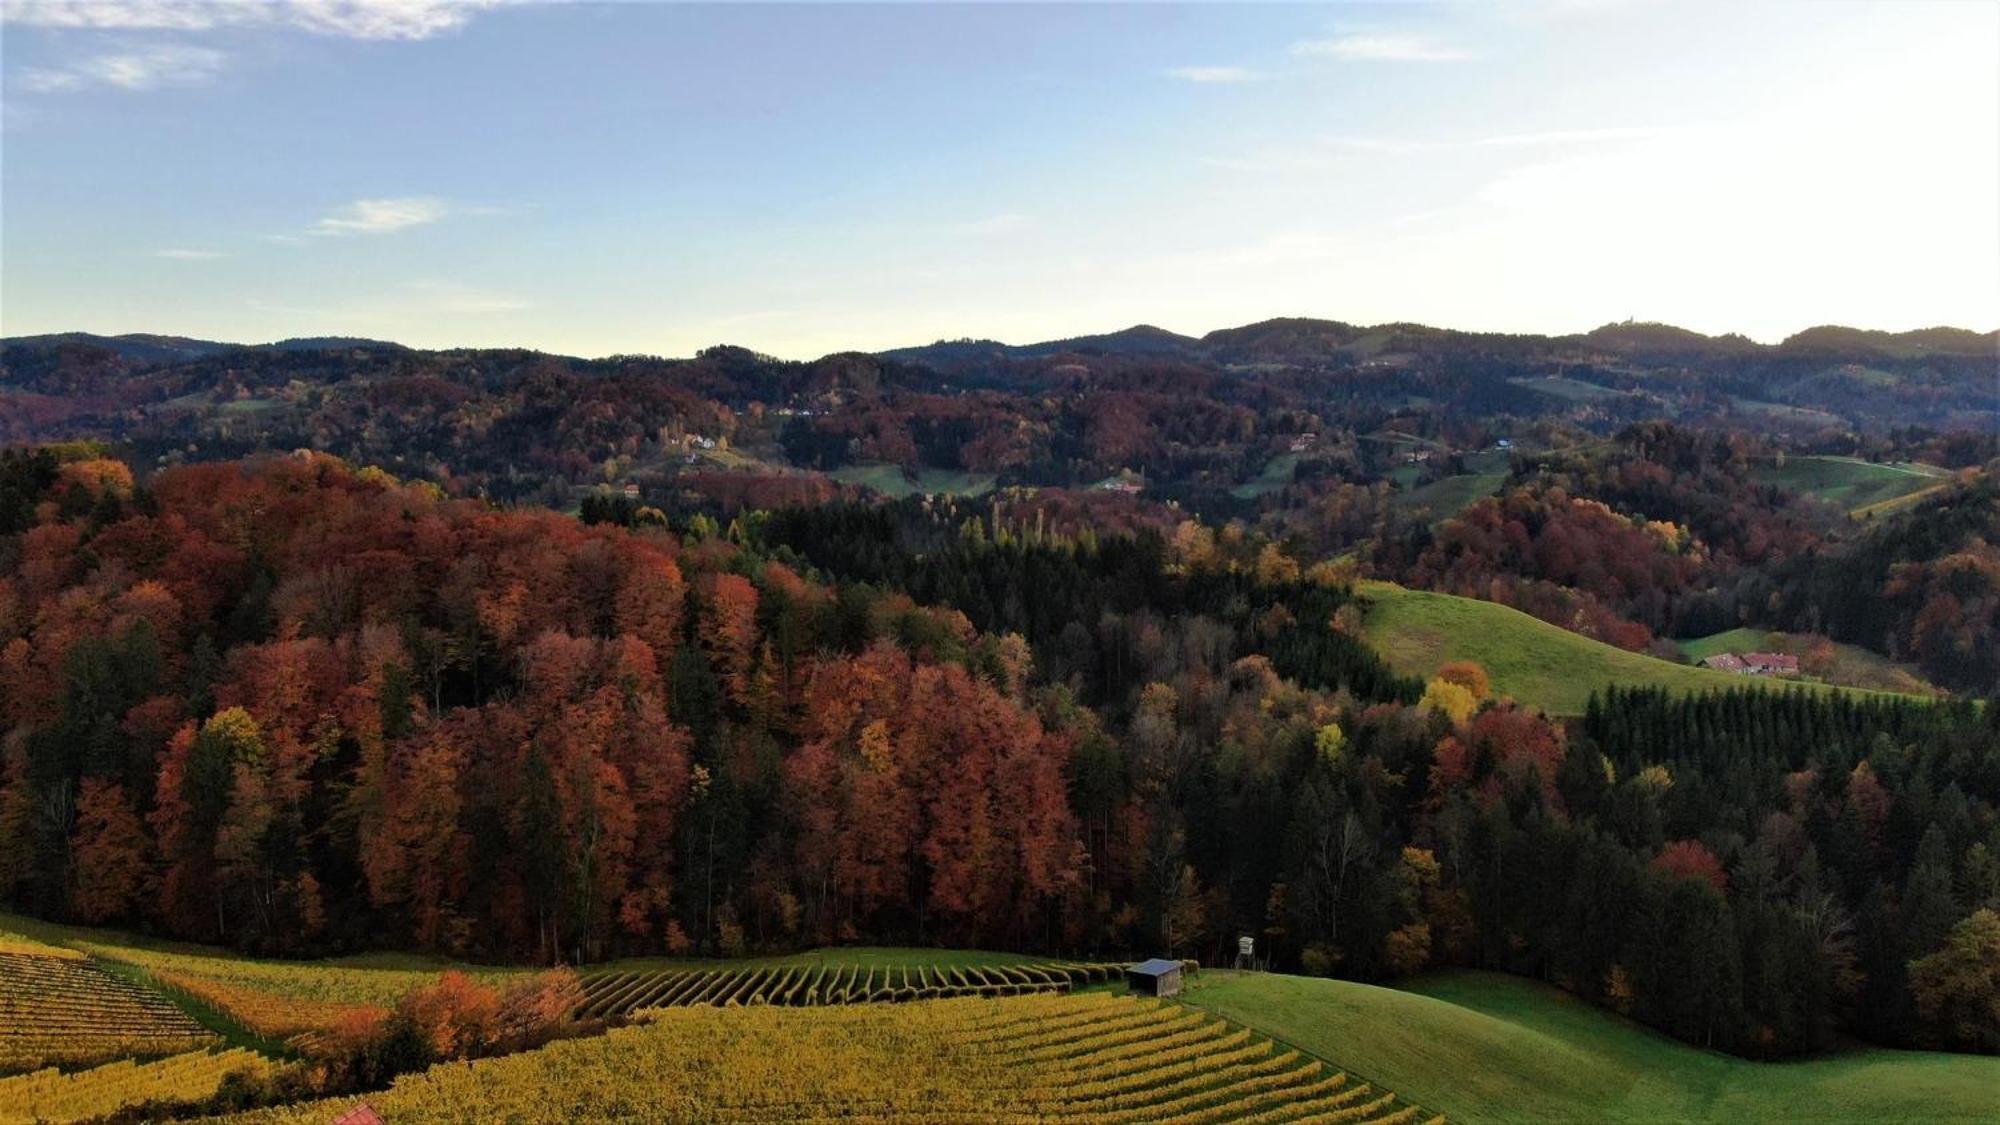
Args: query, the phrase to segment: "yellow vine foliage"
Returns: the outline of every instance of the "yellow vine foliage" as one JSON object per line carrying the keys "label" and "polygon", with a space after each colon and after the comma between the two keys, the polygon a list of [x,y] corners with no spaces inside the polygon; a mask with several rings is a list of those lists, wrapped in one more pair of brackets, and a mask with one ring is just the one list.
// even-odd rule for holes
{"label": "yellow vine foliage", "polygon": [[186,1051],[213,1043],[215,1037],[162,996],[129,983],[78,957],[0,952],[0,1070],[24,1070],[42,1066],[87,1064],[127,1056],[152,1056]]}
{"label": "yellow vine foliage", "polygon": [[35,1122],[73,1122],[110,1114],[124,1107],[155,1100],[198,1100],[214,1094],[226,1075],[239,1072],[268,1073],[277,1064],[246,1048],[216,1052],[195,1050],[146,1064],[125,1060],[74,1073],[62,1073],[52,1068],[0,1080],[0,1125]]}
{"label": "yellow vine foliage", "polygon": [[999,1122],[1108,1122],[1288,1120],[1407,1122],[1417,1118],[1417,1108],[1222,1020],[1178,1005],[1094,992],[825,1007],[685,1007],[649,1013],[641,1024],[502,1058],[444,1065],[403,1078],[382,1093],[262,1111],[239,1120],[324,1122],[364,1101],[385,1120],[406,1123],[482,1120],[601,1120]]}

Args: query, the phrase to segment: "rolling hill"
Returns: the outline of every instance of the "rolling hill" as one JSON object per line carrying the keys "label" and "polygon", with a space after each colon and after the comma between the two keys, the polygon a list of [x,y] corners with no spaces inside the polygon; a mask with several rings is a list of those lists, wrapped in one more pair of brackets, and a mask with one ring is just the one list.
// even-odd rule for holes
{"label": "rolling hill", "polygon": [[1845,457],[1821,456],[1799,456],[1786,459],[1783,465],[1760,466],[1755,473],[1758,479],[1781,488],[1821,499],[1858,515],[1870,510],[1881,512],[1890,506],[1942,486],[1951,480],[1948,470],[1924,464],[1883,464]]}
{"label": "rolling hill", "polygon": [[1608,686],[1646,685],[1693,692],[1763,684],[1778,688],[1797,686],[1814,691],[1856,691],[1800,681],[1765,680],[1683,665],[1606,645],[1500,604],[1369,581],[1360,590],[1371,602],[1366,619],[1366,637],[1398,672],[1427,676],[1448,660],[1473,660],[1488,670],[1495,692],[1555,714],[1582,714],[1592,693]]}
{"label": "rolling hill", "polygon": [[1448,972],[1418,979],[1404,990],[1327,979],[1212,970],[1199,975],[1186,994],[1188,1002],[1321,1057],[1334,1058],[1355,1077],[1382,1084],[1456,1122],[1732,1122],[1745,1121],[1878,1122],[1966,1122],[1991,1120],[2000,1078],[2000,1058],[1863,1048],[1805,1062],[1761,1063],[1701,1050],[1662,1036],[1543,984],[1492,972]]}

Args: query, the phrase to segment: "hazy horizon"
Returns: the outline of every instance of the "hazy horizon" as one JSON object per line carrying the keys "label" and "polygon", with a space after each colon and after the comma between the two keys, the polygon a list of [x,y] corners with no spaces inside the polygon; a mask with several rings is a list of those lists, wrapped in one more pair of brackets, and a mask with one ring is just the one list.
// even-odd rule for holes
{"label": "hazy horizon", "polygon": [[[7,339],[78,333],[91,336],[177,338],[250,347],[268,346],[300,339],[364,339],[429,351],[504,349],[516,348],[581,359],[600,359],[618,355],[649,355],[665,358],[688,358],[709,347],[726,346],[740,347],[784,361],[809,361],[840,354],[877,354],[963,341],[991,342],[1012,348],[1113,335],[1139,329],[1155,329],[1198,341],[1210,333],[1277,320],[1341,321],[1340,317],[1283,315],[1247,322],[1189,331],[1144,322],[1076,333],[1067,336],[1012,340],[977,333],[910,341],[879,348],[841,347],[822,352],[786,354],[759,346],[755,340],[719,339],[679,352],[574,352],[503,342],[476,344],[411,344],[406,341],[354,332],[296,333],[264,339],[222,339],[140,328],[126,330],[56,329],[44,332],[6,334]],[[1950,324],[1919,324],[1895,329],[1820,321],[1797,330],[1836,327],[1900,334],[1936,329],[1959,330],[1985,335],[2000,334],[2000,329]],[[1503,330],[1477,330],[1505,335],[1545,335],[1552,338],[1585,335],[1597,329],[1624,323],[1686,327],[1637,318],[1564,331],[1544,333],[1514,333]],[[1358,328],[1372,328],[1400,324],[1454,331],[1458,326],[1401,320],[1365,323],[1344,321]],[[1703,333],[1711,337],[1740,336],[1766,346],[1776,345],[1797,332],[1773,339],[1759,339],[1743,333]]]}
{"label": "hazy horizon", "polygon": [[1362,4],[1321,6],[724,6],[423,0],[266,4],[165,0],[5,0],[0,333],[147,332],[244,342],[324,335],[377,337],[419,347],[519,346],[572,355],[682,354],[726,342],[793,359],[979,337],[1024,344],[1152,324],[1188,335],[1283,316],[1562,336],[1630,318],[1770,342],[1822,323],[1895,331],[1949,324],[1988,331],[2000,306],[2000,7],[1988,4]]}

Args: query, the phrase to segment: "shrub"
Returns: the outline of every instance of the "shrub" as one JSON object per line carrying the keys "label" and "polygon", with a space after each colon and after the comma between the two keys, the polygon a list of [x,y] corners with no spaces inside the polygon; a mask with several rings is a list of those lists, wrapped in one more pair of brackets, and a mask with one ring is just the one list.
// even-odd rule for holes
{"label": "shrub", "polygon": [[1428,924],[1420,921],[1402,927],[1390,933],[1385,940],[1385,957],[1392,970],[1400,975],[1418,972],[1429,962],[1431,950],[1431,936]]}
{"label": "shrub", "polygon": [[571,1020],[584,1002],[584,992],[580,978],[571,968],[564,967],[546,971],[509,986],[500,998],[497,1026],[499,1044],[512,1050],[538,1045]]}
{"label": "shrub", "polygon": [[1306,946],[1301,955],[1301,966],[1306,974],[1316,976],[1331,976],[1343,958],[1337,947],[1327,944],[1315,944]]}
{"label": "shrub", "polygon": [[438,1058],[463,1058],[482,1052],[498,1040],[501,1008],[500,996],[493,988],[482,985],[460,972],[446,971],[434,984],[412,990],[398,1007],[397,1018],[406,1021],[426,1039]]}

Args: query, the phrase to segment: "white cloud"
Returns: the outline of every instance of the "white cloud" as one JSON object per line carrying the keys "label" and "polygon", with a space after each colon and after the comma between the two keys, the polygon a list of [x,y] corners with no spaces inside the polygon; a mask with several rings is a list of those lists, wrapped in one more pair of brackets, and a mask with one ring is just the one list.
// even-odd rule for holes
{"label": "white cloud", "polygon": [[387,233],[438,221],[450,213],[450,206],[443,199],[425,196],[357,200],[320,219],[311,229],[311,233],[328,236]]}
{"label": "white cloud", "polygon": [[59,28],[113,30],[201,30],[216,26],[220,16],[259,16],[257,7],[248,3],[229,5],[181,2],[174,0],[0,0],[0,18],[10,24]]}
{"label": "white cloud", "polygon": [[1239,84],[1261,81],[1269,77],[1265,73],[1244,67],[1243,66],[1189,66],[1170,69],[1165,73],[1170,77],[1197,84]]}
{"label": "white cloud", "polygon": [[214,49],[175,44],[152,44],[93,56],[62,67],[29,69],[21,76],[22,87],[40,93],[68,92],[103,87],[137,91],[169,86],[197,85],[215,78],[227,56]]}
{"label": "white cloud", "polygon": [[156,251],[154,256],[164,259],[180,261],[202,261],[219,259],[228,256],[220,252],[202,249],[180,248],[167,248]]}
{"label": "white cloud", "polygon": [[228,27],[287,26],[318,34],[363,39],[415,40],[459,29],[481,10],[496,6],[501,0],[0,0],[0,16],[8,23],[26,26],[79,29],[197,31]]}
{"label": "white cloud", "polygon": [[423,40],[461,27],[480,9],[494,6],[495,0],[294,0],[285,6],[292,24],[316,33],[366,39]]}
{"label": "white cloud", "polygon": [[1471,52],[1421,35],[1354,33],[1323,39],[1301,41],[1293,44],[1292,53],[1299,55],[1329,57],[1344,61],[1438,62],[1464,61],[1474,57]]}

